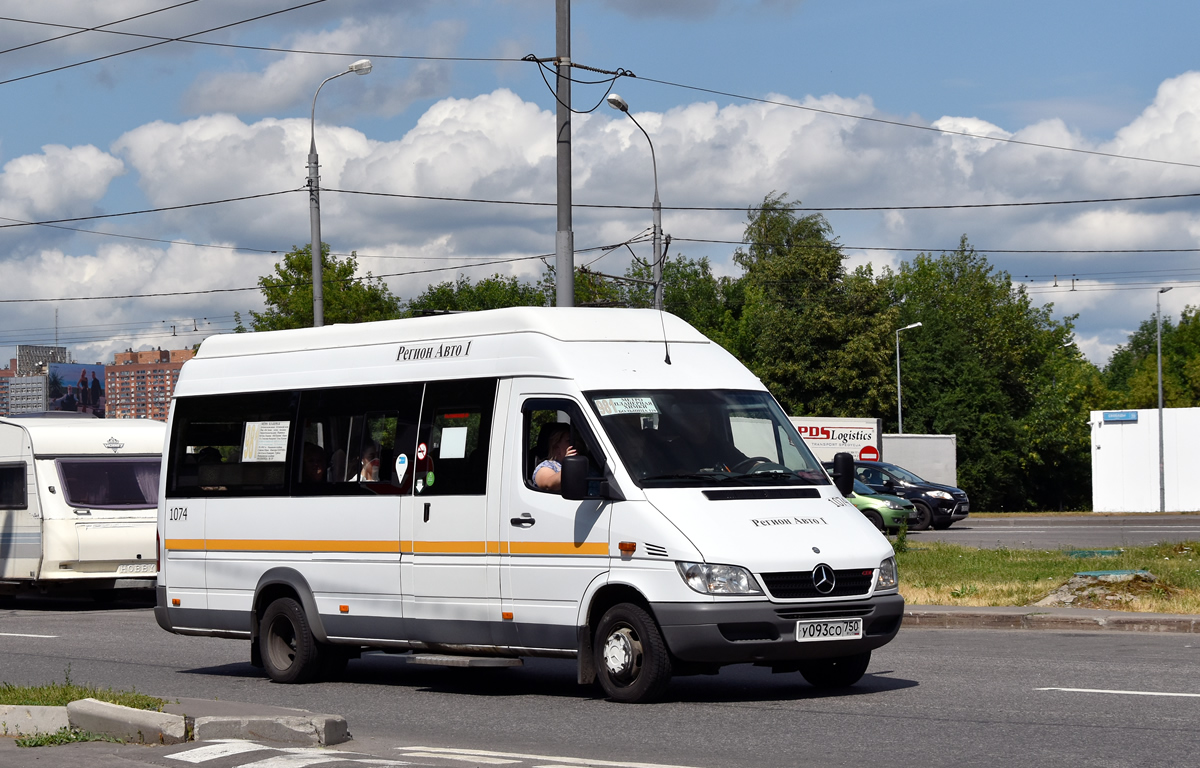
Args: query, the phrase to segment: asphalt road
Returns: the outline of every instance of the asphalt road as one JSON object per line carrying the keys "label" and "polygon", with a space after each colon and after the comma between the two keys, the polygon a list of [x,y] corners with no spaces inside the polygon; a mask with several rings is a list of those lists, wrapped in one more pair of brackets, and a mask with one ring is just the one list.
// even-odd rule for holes
{"label": "asphalt road", "polygon": [[1078,516],[1016,516],[1009,518],[968,518],[943,531],[910,532],[913,541],[941,541],[985,548],[1040,549],[1090,549],[1153,544],[1168,541],[1200,540],[1200,515],[1097,515]]}
{"label": "asphalt road", "polygon": [[[400,657],[372,655],[351,663],[345,681],[304,686],[272,685],[247,663],[247,642],[175,636],[158,629],[148,608],[129,605],[100,610],[86,603],[21,603],[17,609],[0,611],[0,681],[26,685],[63,679],[69,665],[72,680],[175,697],[201,697],[293,707],[345,715],[356,738],[342,749],[367,752],[376,759],[426,765],[579,766],[599,761],[718,768],[807,765],[953,766],[983,764],[1035,766],[1191,765],[1200,747],[1200,638],[1194,635],[1028,631],[903,629],[895,642],[876,653],[866,678],[848,694],[819,694],[795,674],[779,675],[751,667],[726,668],[719,676],[676,679],[663,703],[637,706],[609,703],[595,689],[576,686],[571,662],[535,660],[512,670],[455,670],[407,666]],[[174,748],[83,745],[18,751],[8,742],[0,745],[0,766],[47,765],[94,768],[143,765],[268,766],[331,765],[338,753],[250,753],[190,764],[169,756]],[[547,757],[489,757],[411,749],[416,745]]]}

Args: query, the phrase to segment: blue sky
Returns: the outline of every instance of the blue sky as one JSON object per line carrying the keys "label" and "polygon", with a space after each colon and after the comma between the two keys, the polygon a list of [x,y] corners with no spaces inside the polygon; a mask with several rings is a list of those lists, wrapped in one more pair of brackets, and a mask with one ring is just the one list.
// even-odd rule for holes
{"label": "blue sky", "polygon": [[[710,259],[719,273],[733,274],[730,245],[685,240],[739,240],[747,208],[775,190],[815,208],[1041,201],[1183,194],[1200,191],[1200,144],[1200,69],[1193,51],[1200,5],[1181,2],[906,2],[782,0],[574,0],[571,51],[576,62],[636,74],[615,84],[656,143],[666,231],[678,240],[672,251]],[[409,194],[542,201],[554,200],[553,98],[532,63],[390,59],[385,55],[500,59],[554,54],[553,0],[329,0],[196,38],[206,42],[347,53],[317,56],[174,43],[7,83],[0,127],[0,215],[14,224],[171,206],[298,188],[303,183],[311,97],[319,82],[361,56],[374,55],[374,72],[335,80],[322,90],[316,114],[324,187]],[[180,347],[230,327],[233,312],[260,308],[257,291],[79,301],[28,301],[250,287],[279,257],[266,251],[308,242],[307,199],[295,193],[254,201],[69,224],[108,236],[41,227],[0,228],[0,347],[0,362],[14,355],[13,344],[52,342],[56,307],[60,336],[80,361],[103,361],[127,347]],[[1063,313],[1077,313],[1078,347],[1098,364],[1152,311],[1156,287],[1172,283],[1163,311],[1200,303],[1189,271],[1197,253],[1005,254],[998,251],[1200,248],[1195,197],[1177,200],[1027,208],[827,213],[852,263],[894,267],[914,249],[951,249],[962,235]],[[504,273],[534,279],[554,246],[554,211],[324,195],[323,235],[337,253],[357,250],[363,270],[385,275],[394,293],[411,298],[432,281]],[[305,0],[200,0],[170,8],[181,0],[45,0],[0,4],[0,82],[150,43],[96,31],[9,51],[66,32],[45,23],[90,27],[161,9],[110,29],[172,38],[302,4]],[[650,204],[651,190],[646,140],[627,119],[605,106],[575,121],[575,202]],[[577,248],[632,239],[649,225],[649,211],[575,210]],[[1000,143],[795,109],[783,104],[1164,162],[1156,163]],[[574,87],[575,107],[588,109],[603,97],[605,85]],[[726,206],[729,213],[672,212],[670,206]],[[595,266],[621,272],[628,257],[613,253]],[[766,103],[657,83],[653,79],[760,99]],[[1077,292],[1054,290],[1054,275],[1062,285],[1077,275]]]}

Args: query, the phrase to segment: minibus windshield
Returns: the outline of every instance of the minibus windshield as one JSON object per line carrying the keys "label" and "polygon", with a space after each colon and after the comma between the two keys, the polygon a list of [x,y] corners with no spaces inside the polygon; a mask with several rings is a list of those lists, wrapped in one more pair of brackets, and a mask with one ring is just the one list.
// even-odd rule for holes
{"label": "minibus windshield", "polygon": [[642,487],[692,487],[718,485],[829,485],[830,479],[772,397],[767,392],[724,390],[619,390],[586,393],[605,430],[635,482]]}
{"label": "minibus windshield", "polygon": [[79,507],[122,509],[152,508],[157,506],[161,458],[58,459],[57,463],[66,500],[70,506]]}

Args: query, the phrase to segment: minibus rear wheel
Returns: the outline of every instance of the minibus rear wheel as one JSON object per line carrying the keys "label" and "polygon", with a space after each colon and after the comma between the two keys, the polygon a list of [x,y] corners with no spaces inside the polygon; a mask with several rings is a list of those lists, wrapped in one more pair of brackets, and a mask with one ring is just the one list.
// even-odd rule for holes
{"label": "minibus rear wheel", "polygon": [[297,601],[288,597],[281,597],[270,603],[263,615],[261,645],[264,668],[271,679],[279,683],[304,683],[314,679],[319,670],[319,652],[303,609]]}
{"label": "minibus rear wheel", "polygon": [[806,681],[815,687],[823,689],[833,689],[849,687],[861,679],[869,665],[871,652],[867,651],[853,656],[810,660],[799,664],[799,670]]}
{"label": "minibus rear wheel", "polygon": [[600,620],[593,645],[598,679],[606,694],[614,701],[630,703],[650,702],[656,699],[664,692],[672,673],[671,660],[661,633],[652,617],[642,607],[629,603],[620,603],[609,609]]}

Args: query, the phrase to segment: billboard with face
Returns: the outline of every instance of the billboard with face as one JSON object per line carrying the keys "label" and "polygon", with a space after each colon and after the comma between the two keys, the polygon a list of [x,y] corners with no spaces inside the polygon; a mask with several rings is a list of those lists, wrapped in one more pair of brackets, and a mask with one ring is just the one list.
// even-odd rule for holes
{"label": "billboard with face", "polygon": [[99,417],[104,417],[106,397],[104,389],[105,375],[105,366],[93,364],[53,363],[48,366],[49,379],[48,388],[48,410],[84,412],[91,413]]}

